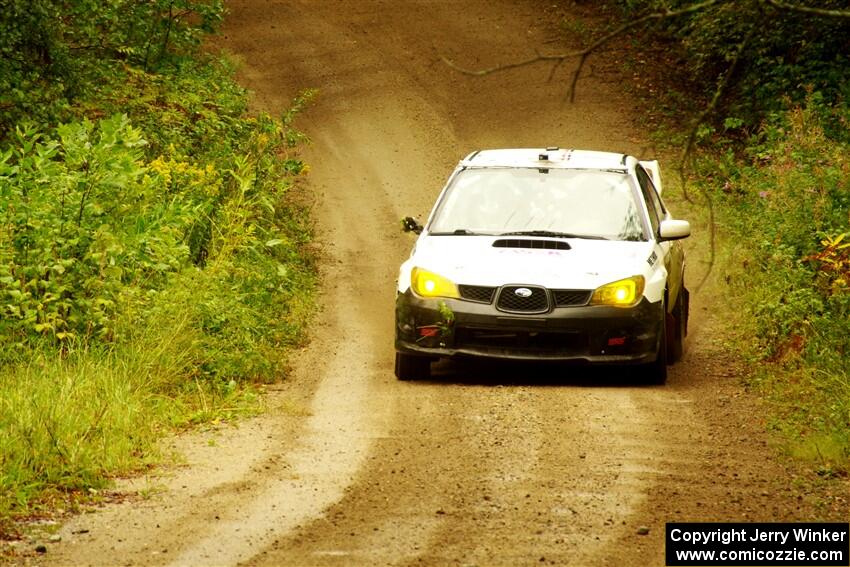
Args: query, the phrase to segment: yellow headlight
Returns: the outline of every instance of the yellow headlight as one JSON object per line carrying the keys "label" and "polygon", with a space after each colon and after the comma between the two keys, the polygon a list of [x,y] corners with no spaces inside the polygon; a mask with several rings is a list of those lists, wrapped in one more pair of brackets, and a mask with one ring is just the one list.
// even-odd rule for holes
{"label": "yellow headlight", "polygon": [[610,283],[597,288],[594,292],[590,301],[591,305],[605,305],[627,307],[636,304],[642,296],[645,284],[645,280],[643,276],[634,276],[629,278]]}
{"label": "yellow headlight", "polygon": [[418,295],[425,297],[442,297],[455,298],[459,297],[458,288],[453,282],[442,276],[421,268],[416,267],[412,269],[411,280],[412,290]]}

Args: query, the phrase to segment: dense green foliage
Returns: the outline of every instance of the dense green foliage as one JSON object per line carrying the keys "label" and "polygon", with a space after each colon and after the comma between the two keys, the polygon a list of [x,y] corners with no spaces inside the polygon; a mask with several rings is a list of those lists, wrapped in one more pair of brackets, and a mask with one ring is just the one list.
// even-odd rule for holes
{"label": "dense green foliage", "polygon": [[746,313],[741,338],[750,354],[773,364],[760,374],[794,439],[814,434],[838,437],[846,452],[850,447],[850,171],[850,146],[828,139],[822,124],[849,123],[850,109],[825,106],[816,95],[811,97],[805,106],[772,115],[749,142],[744,160],[729,151],[723,159],[717,157],[701,160],[703,181],[719,200],[721,227],[732,236],[726,273],[727,278]]}
{"label": "dense green foliage", "polygon": [[[738,56],[739,62],[727,85],[726,94],[719,103],[724,110],[716,118],[734,117],[740,125],[756,128],[766,114],[781,108],[787,99],[793,104],[801,104],[806,96],[806,87],[815,89],[830,103],[845,100],[850,96],[850,75],[846,71],[850,62],[850,17],[831,17],[815,15],[778,7],[763,0],[726,0],[683,16],[660,19],[653,22],[652,31],[676,42],[680,46],[687,75],[708,100],[726,74],[732,61]],[[630,0],[622,5],[627,18],[667,8],[675,10],[702,3],[698,0],[678,0],[671,2],[655,0]],[[850,10],[850,4],[845,0],[819,0],[815,2],[800,1],[782,3],[821,9]]]}
{"label": "dense green foliage", "polygon": [[116,79],[113,69],[120,61],[148,71],[172,64],[190,48],[198,44],[205,32],[212,31],[223,17],[222,0],[7,0],[0,13],[0,132],[12,127],[23,119],[52,124],[75,116],[74,105],[102,92],[102,82],[111,83]]}
{"label": "dense green foliage", "polygon": [[256,406],[249,382],[272,382],[285,374],[287,347],[301,343],[311,305],[315,274],[305,248],[310,232],[305,213],[290,197],[290,188],[305,169],[294,148],[302,137],[290,124],[310,92],[280,118],[247,113],[247,95],[234,81],[227,62],[192,49],[208,26],[222,17],[221,2],[180,0],[78,2],[16,1],[0,15],[0,252],[0,410],[0,533],[7,514],[25,511],[34,498],[101,485],[109,475],[143,466],[156,456],[156,438],[171,428]]}
{"label": "dense green foliage", "polygon": [[[185,142],[196,136],[182,136],[183,144],[175,146],[176,138],[152,161],[144,158],[145,140],[123,115],[93,123],[86,121],[59,125],[55,138],[19,128],[9,150],[0,158],[0,259],[0,299],[4,313],[0,333],[5,342],[25,352],[33,336],[73,343],[72,339],[116,341],[126,339],[160,303],[174,300],[159,297],[186,279],[215,278],[208,299],[202,293],[204,286],[195,280],[197,318],[210,337],[219,337],[240,357],[223,366],[213,361],[204,367],[218,374],[260,376],[273,369],[269,362],[261,363],[253,343],[261,337],[275,345],[285,340],[288,330],[265,322],[269,310],[280,309],[299,272],[286,266],[297,259],[297,241],[287,235],[287,217],[276,210],[289,182],[280,176],[301,169],[300,161],[280,161],[276,153],[286,143],[287,129],[269,118],[244,119],[240,129],[223,120],[217,128],[206,122],[191,122],[191,129],[203,129],[208,138],[229,143],[216,146],[214,155],[187,157],[186,150],[197,152],[203,145],[185,148]],[[228,301],[250,298],[251,312],[220,304],[218,296]],[[189,128],[191,116],[175,129]],[[210,350],[213,360],[224,345]]]}

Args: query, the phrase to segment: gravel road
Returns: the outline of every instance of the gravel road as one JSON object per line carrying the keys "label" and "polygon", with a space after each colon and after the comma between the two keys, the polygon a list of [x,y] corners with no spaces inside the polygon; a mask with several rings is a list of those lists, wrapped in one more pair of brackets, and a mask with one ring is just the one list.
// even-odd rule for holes
{"label": "gravel road", "polygon": [[[629,371],[593,372],[555,366],[438,364],[433,381],[400,383],[393,376],[392,329],[395,273],[413,241],[399,230],[399,219],[408,214],[424,217],[452,166],[470,150],[484,147],[553,145],[622,151],[653,157],[648,135],[633,124],[638,109],[624,91],[631,73],[596,60],[580,83],[575,104],[563,103],[568,64],[547,83],[548,68],[532,67],[480,78],[461,75],[442,63],[440,55],[471,67],[489,66],[532,56],[535,48],[565,50],[540,2],[503,0],[443,2],[228,0],[230,12],[220,44],[240,60],[242,82],[255,92],[256,107],[280,113],[301,89],[319,88],[320,96],[298,122],[313,142],[305,151],[323,260],[322,308],[310,345],[295,360],[293,376],[269,394],[269,413],[238,425],[193,433],[172,441],[187,463],[120,485],[143,494],[72,519],[60,530],[62,540],[32,562],[57,564],[362,566],[371,565],[663,565],[664,521],[805,520],[846,515],[846,501],[801,490],[797,471],[777,458],[767,442],[756,402],[738,386],[736,366],[716,338],[723,325],[711,317],[716,294],[710,287],[692,297],[694,317],[685,360],[672,369],[667,387],[636,386]],[[692,270],[702,270],[699,258],[706,241],[697,230],[691,244]]]}

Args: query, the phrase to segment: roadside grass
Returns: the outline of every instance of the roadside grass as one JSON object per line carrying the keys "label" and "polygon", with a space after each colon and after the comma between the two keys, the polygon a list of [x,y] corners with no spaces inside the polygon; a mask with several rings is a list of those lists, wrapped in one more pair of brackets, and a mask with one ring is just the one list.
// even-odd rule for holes
{"label": "roadside grass", "polygon": [[143,468],[161,458],[156,446],[157,438],[172,428],[209,418],[216,413],[227,414],[228,406],[247,410],[250,406],[235,392],[227,392],[193,380],[186,381],[185,373],[192,365],[193,337],[185,326],[178,323],[162,333],[155,344],[136,343],[114,348],[80,345],[61,358],[47,348],[17,363],[7,364],[0,373],[0,446],[4,500],[1,512],[5,515],[15,511],[32,511],[31,501],[36,495],[103,488],[111,477]]}
{"label": "roadside grass", "polygon": [[14,512],[39,513],[41,501],[52,504],[66,496],[106,487],[112,477],[145,469],[169,456],[161,454],[156,443],[162,436],[185,427],[214,420],[226,420],[258,411],[262,405],[255,389],[231,382],[213,382],[197,372],[203,360],[210,358],[203,335],[189,317],[190,310],[170,311],[168,320],[154,320],[131,340],[119,345],[71,344],[61,357],[48,344],[17,362],[6,364],[0,371],[0,484],[4,491],[0,518],[9,519]]}

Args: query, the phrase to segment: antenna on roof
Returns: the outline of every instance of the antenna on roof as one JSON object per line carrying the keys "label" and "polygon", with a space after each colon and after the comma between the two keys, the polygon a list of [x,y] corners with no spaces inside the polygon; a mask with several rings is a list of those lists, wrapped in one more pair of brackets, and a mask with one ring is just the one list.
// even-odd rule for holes
{"label": "antenna on roof", "polygon": [[[547,153],[540,153],[538,156],[538,160],[541,161],[549,161],[549,154]],[[559,150],[559,147],[555,146],[550,146],[546,148],[546,152],[555,152]]]}

